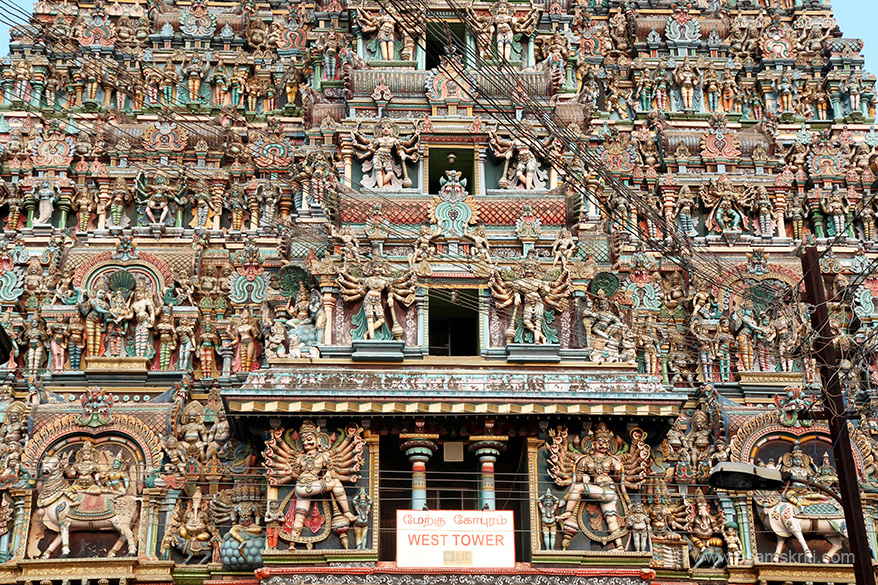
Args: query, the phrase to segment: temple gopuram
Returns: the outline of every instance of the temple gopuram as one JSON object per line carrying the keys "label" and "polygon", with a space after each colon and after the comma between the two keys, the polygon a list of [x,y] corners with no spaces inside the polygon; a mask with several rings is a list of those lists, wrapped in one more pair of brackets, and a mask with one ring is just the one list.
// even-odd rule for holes
{"label": "temple gopuram", "polygon": [[[0,68],[0,323],[14,343],[13,355],[0,369],[0,585],[628,585],[854,583],[853,552],[841,508],[832,496],[842,475],[858,482],[872,554],[878,562],[878,140],[875,77],[864,68],[863,41],[843,36],[827,0],[40,0],[28,14],[0,0],[11,42]],[[799,250],[816,245],[846,410],[838,414],[824,401]],[[728,461],[791,474],[782,490],[740,491],[710,487],[709,472]],[[856,469],[838,469],[828,415],[846,416]]]}

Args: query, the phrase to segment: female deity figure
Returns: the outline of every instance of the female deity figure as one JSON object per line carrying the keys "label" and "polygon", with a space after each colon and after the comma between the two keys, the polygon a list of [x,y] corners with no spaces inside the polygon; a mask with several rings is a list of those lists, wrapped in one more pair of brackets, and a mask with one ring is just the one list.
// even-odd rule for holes
{"label": "female deity figure", "polygon": [[78,370],[80,367],[82,353],[85,348],[85,328],[81,314],[77,313],[70,318],[68,329],[68,337],[67,344],[71,369]]}
{"label": "female deity figure", "polygon": [[134,301],[131,306],[135,322],[134,335],[136,357],[150,357],[149,344],[149,340],[151,332],[156,323],[156,307],[151,294],[145,289],[138,287],[134,293]]}
{"label": "female deity figure", "polygon": [[692,213],[696,206],[695,200],[688,185],[683,185],[678,194],[672,217],[672,221],[679,222],[680,229],[688,236],[693,237],[699,235],[695,228],[695,221]]}
{"label": "female deity figure", "polygon": [[249,309],[245,308],[242,312],[239,323],[234,327],[230,327],[230,333],[232,340],[232,345],[236,347],[238,352],[240,365],[236,371],[245,372],[251,371],[256,355],[256,340],[258,333],[256,324],[253,320]]}
{"label": "female deity figure", "polygon": [[694,110],[694,105],[695,89],[699,82],[700,74],[697,68],[692,65],[688,56],[686,56],[683,62],[676,67],[674,74],[674,79],[679,89],[684,110]]}
{"label": "female deity figure", "polygon": [[215,317],[209,313],[204,316],[201,333],[199,340],[199,357],[201,374],[202,378],[212,379],[215,361],[215,352],[221,341],[217,331]]}
{"label": "female deity figure", "polygon": [[670,80],[666,70],[663,66],[656,71],[654,97],[655,95],[655,106],[657,110],[665,112],[669,110]]}
{"label": "female deity figure", "polygon": [[192,370],[192,361],[195,350],[195,334],[194,329],[188,317],[183,316],[176,331],[179,339],[178,368],[180,371],[187,372]]}
{"label": "female deity figure", "polygon": [[710,66],[705,73],[702,85],[703,92],[707,99],[708,111],[715,112],[719,109],[719,103],[721,91],[721,85],[718,74],[715,67],[715,64],[711,62]]}
{"label": "female deity figure", "polygon": [[786,211],[786,216],[790,221],[794,241],[802,241],[804,223],[807,214],[801,196],[798,192],[794,192]]}
{"label": "female deity figure", "polygon": [[[494,130],[489,130],[489,142],[493,155],[504,160],[504,169],[498,185],[503,189],[520,189],[525,190],[544,189],[547,176],[545,172],[539,167],[539,163],[529,144],[531,139],[536,141],[536,136],[529,124],[524,123],[523,127],[527,136],[521,138],[513,136],[508,140],[498,137]],[[548,147],[552,140],[551,136],[542,142],[544,146]]]}
{"label": "female deity figure", "polygon": [[98,357],[100,350],[100,342],[102,325],[104,320],[110,309],[106,290],[102,284],[96,284],[93,290],[89,292],[85,300],[80,305],[80,312],[85,316],[85,326],[87,353],[89,357]]}
{"label": "female deity figure", "polygon": [[735,77],[730,71],[726,71],[720,85],[720,99],[722,111],[728,113],[741,111],[737,99],[739,93]]}
{"label": "female deity figure", "polygon": [[93,192],[86,188],[81,188],[76,190],[76,196],[73,202],[73,208],[78,212],[77,225],[77,231],[82,232],[87,232],[91,222],[92,215],[96,208],[96,201]]}
{"label": "female deity figure", "polygon": [[177,348],[177,336],[173,321],[173,316],[168,312],[162,312],[160,316],[156,329],[159,337],[159,363],[161,371],[170,369],[172,353]]}
{"label": "female deity figure", "polygon": [[[412,187],[412,182],[408,175],[406,160],[417,163],[419,156],[416,147],[421,132],[415,126],[413,135],[407,140],[400,140],[399,135],[399,128],[392,120],[384,118],[376,123],[373,130],[374,136],[371,140],[361,134],[359,128],[351,133],[352,142],[358,158],[364,160],[362,185],[368,189],[373,188],[383,189],[387,188]],[[402,163],[396,163],[395,156],[399,158]]]}
{"label": "female deity figure", "polygon": [[845,198],[841,190],[835,185],[830,193],[821,198],[821,207],[828,218],[832,223],[836,236],[842,236],[845,232],[846,216],[850,207],[845,203]]}
{"label": "female deity figure", "polygon": [[56,371],[64,369],[69,341],[69,334],[68,319],[66,315],[59,315],[55,321],[50,327],[51,342],[50,343],[50,369]]}
{"label": "female deity figure", "polygon": [[639,98],[641,111],[646,112],[650,111],[652,105],[655,87],[655,83],[652,78],[650,71],[648,69],[644,69],[641,74],[634,91],[633,97]]}
{"label": "female deity figure", "polygon": [[720,319],[720,327],[714,339],[716,357],[719,365],[720,381],[729,383],[731,374],[731,355],[734,338],[730,330],[730,321],[726,318]]}
{"label": "female deity figure", "polygon": [[42,367],[46,346],[49,341],[44,322],[41,316],[38,313],[31,318],[27,328],[24,333],[24,338],[28,348],[26,354],[26,373],[29,375],[36,375]]}

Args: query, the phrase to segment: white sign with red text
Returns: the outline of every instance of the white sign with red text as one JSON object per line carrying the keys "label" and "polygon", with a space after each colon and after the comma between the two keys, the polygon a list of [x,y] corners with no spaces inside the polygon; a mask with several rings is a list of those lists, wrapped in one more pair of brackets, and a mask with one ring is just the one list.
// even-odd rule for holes
{"label": "white sign with red text", "polygon": [[407,568],[471,567],[476,568],[513,568],[515,564],[514,521],[512,511],[431,511],[397,510],[397,566]]}

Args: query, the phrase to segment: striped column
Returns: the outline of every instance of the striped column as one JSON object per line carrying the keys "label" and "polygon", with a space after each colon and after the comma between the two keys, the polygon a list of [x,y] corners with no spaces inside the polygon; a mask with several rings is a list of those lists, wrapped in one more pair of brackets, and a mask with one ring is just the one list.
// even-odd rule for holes
{"label": "striped column", "polygon": [[470,449],[478,458],[481,465],[479,509],[484,510],[496,510],[495,485],[495,472],[494,465],[501,452],[506,450],[506,437],[486,436],[475,436],[470,438]]}
{"label": "striped column", "polygon": [[416,435],[404,434],[400,436],[402,442],[401,447],[412,464],[412,510],[423,510],[427,504],[426,464],[439,447],[434,441],[439,435]]}

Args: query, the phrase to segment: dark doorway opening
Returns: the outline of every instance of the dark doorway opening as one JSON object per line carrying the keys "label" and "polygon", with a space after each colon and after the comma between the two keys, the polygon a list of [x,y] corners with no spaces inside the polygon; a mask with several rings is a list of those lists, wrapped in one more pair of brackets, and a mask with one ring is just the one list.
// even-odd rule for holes
{"label": "dark doorway opening", "polygon": [[459,290],[453,292],[441,289],[433,289],[429,296],[429,355],[442,356],[479,356],[478,301],[478,290]]}
{"label": "dark doorway opening", "polygon": [[464,41],[466,28],[463,23],[456,22],[448,23],[440,21],[433,21],[432,26],[428,27],[425,46],[425,66],[426,70],[434,69],[440,65],[442,56],[447,56],[449,52],[449,41],[446,30],[450,33],[452,43],[456,46],[460,46]]}

